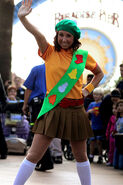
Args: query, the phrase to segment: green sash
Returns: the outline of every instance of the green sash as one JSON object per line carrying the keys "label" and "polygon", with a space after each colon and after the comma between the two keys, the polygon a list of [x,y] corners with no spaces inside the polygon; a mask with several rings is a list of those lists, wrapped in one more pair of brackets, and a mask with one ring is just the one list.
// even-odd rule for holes
{"label": "green sash", "polygon": [[86,62],[88,54],[88,52],[83,50],[80,50],[80,49],[73,53],[73,55],[72,60],[70,65],[68,69],[61,79],[59,81],[55,86],[44,99],[44,101],[41,109],[37,118],[37,119],[47,112],[54,108],[68,93],[72,88],[78,80],[83,72],[85,67]]}

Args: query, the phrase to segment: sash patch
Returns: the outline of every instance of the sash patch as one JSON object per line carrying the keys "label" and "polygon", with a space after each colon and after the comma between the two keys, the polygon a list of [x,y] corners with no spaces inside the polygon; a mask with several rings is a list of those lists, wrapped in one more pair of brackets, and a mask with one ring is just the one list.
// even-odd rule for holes
{"label": "sash patch", "polygon": [[50,102],[53,106],[54,104],[56,99],[56,95],[50,95],[52,96],[48,97],[49,99],[49,104]]}
{"label": "sash patch", "polygon": [[66,83],[65,83],[62,85],[58,87],[59,92],[63,93],[63,91],[64,93],[68,85],[67,81]]}
{"label": "sash patch", "polygon": [[83,62],[83,55],[76,55],[77,59],[75,62],[77,64],[79,64]]}
{"label": "sash patch", "polygon": [[77,69],[75,69],[70,72],[72,73],[68,73],[69,77],[72,79],[76,79],[77,71]]}

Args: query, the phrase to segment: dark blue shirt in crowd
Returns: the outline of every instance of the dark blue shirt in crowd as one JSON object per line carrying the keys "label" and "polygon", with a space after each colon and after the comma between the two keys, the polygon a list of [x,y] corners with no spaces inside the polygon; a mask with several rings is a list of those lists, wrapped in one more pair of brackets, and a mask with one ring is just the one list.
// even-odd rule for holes
{"label": "dark blue shirt in crowd", "polygon": [[92,125],[91,125],[93,130],[102,130],[103,128],[103,124],[99,110],[99,109],[101,102],[95,103],[97,102],[91,102],[88,107],[87,111],[91,109],[94,109],[94,113],[91,113],[91,119]]}
{"label": "dark blue shirt in crowd", "polygon": [[40,65],[33,67],[29,75],[25,81],[24,84],[24,86],[28,89],[32,90],[31,94],[29,98],[29,104],[30,102],[33,98],[38,97],[41,99],[44,99],[46,92],[46,86],[45,71],[45,64],[41,64],[43,65]]}

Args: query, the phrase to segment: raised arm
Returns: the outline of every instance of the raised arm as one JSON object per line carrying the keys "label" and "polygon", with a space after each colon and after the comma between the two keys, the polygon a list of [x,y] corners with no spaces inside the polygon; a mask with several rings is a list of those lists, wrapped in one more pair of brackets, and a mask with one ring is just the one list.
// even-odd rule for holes
{"label": "raised arm", "polygon": [[32,2],[32,0],[25,0],[25,1],[23,0],[22,3],[21,7],[20,7],[18,12],[18,16],[21,22],[24,26],[35,38],[39,47],[41,52],[42,52],[43,54],[46,49],[48,45],[48,43],[44,35],[32,24],[27,20],[26,16],[30,14],[32,10],[31,6]]}

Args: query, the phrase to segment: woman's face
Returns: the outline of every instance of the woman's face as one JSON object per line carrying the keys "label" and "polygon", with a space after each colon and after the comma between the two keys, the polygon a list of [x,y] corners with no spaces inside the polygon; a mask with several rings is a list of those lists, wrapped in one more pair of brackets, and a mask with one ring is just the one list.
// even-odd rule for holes
{"label": "woman's face", "polygon": [[62,30],[58,32],[58,43],[62,49],[67,49],[71,47],[74,41],[74,36],[70,33],[66,31],[62,31]]}

